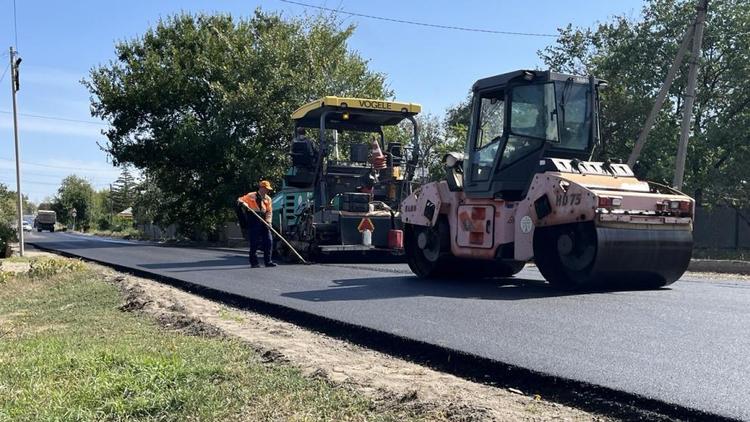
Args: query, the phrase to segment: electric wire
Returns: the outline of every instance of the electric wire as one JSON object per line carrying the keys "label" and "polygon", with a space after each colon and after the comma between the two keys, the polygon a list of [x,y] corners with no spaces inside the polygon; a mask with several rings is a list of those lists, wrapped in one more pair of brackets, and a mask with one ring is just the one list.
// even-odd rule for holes
{"label": "electric wire", "polygon": [[[54,174],[46,174],[27,171],[23,169],[24,183],[26,180],[26,176],[31,176],[33,180],[49,183],[58,182],[69,176],[68,175]],[[90,176],[83,177],[92,183],[103,184],[102,179],[108,179],[116,180],[114,175],[110,177]],[[3,171],[6,170],[10,171],[14,169],[0,169],[0,178],[15,179],[15,174],[8,174]]]}
{"label": "electric wire", "polygon": [[279,0],[282,2],[320,10],[377,20],[427,27],[468,32],[473,32],[505,35],[522,36],[545,37],[557,38],[558,34],[517,32],[465,27],[427,23],[372,15],[330,8],[305,3],[289,0]]}
{"label": "electric wire", "polygon": [[[53,174],[33,172],[28,171],[25,169],[23,169],[23,175],[30,175],[33,177],[38,177],[58,180],[66,177],[59,174]],[[0,168],[0,177],[5,176],[9,176],[4,172],[13,172],[16,170],[9,168]],[[14,178],[15,176],[13,173],[12,175]]]}
{"label": "electric wire", "polygon": [[[30,184],[48,186],[60,186],[60,183],[55,183],[46,181],[46,182],[37,181],[33,180],[29,180],[25,177],[23,180],[23,185]],[[15,183],[15,179],[11,180],[13,181],[0,181],[0,183],[6,184],[6,185],[10,186]]]}
{"label": "electric wire", "polygon": [[[22,164],[27,165],[43,167],[55,169],[72,170],[80,171],[85,172],[99,172],[108,171],[105,169],[100,169],[89,167],[81,167],[61,166],[51,165],[31,162],[21,161]],[[14,162],[14,160],[9,158],[0,157],[0,161]]]}
{"label": "electric wire", "polygon": [[[47,186],[53,186],[60,187],[62,183],[55,183],[43,182],[31,181],[24,179],[23,181],[24,185]],[[105,189],[110,185],[107,183],[96,183],[88,182],[92,187],[96,189]],[[0,181],[0,184],[4,184],[10,186],[15,183],[15,181],[11,182],[6,182]]]}
{"label": "electric wire", "polygon": [[14,29],[14,34],[15,50],[18,51],[18,41],[17,20],[17,15],[16,0],[13,0],[13,9]]}
{"label": "electric wire", "polygon": [[[106,126],[110,126],[103,122],[98,122],[87,120],[76,119],[59,117],[44,115],[33,114],[25,113],[18,113],[19,116],[51,120],[61,121],[82,123],[95,125]],[[12,112],[5,110],[0,110],[0,113],[5,114],[12,114]]]}
{"label": "electric wire", "polygon": [[[56,185],[60,185],[63,180],[71,175],[64,175],[66,176],[58,175],[59,176],[41,174],[30,172],[23,170],[23,182],[30,181],[40,183],[44,183]],[[109,180],[110,178],[87,176],[83,177],[77,176],[91,184],[102,185],[108,185],[109,183],[102,180]],[[9,180],[13,180],[15,184],[15,174],[3,174],[2,170],[12,170],[10,169],[0,169],[0,179]],[[26,175],[30,175],[31,179],[27,179]],[[115,180],[115,176],[110,179]]]}
{"label": "electric wire", "polygon": [[0,84],[4,79],[5,75],[6,75],[8,70],[10,66],[10,64],[6,64],[6,65],[5,69],[0,77]]}

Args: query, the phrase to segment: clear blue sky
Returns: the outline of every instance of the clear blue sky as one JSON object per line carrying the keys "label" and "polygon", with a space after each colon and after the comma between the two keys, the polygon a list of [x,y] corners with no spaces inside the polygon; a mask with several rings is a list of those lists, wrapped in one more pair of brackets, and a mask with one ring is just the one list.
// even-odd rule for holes
{"label": "clear blue sky", "polygon": [[[292,16],[316,11],[276,0],[254,1],[153,1],[139,0],[108,2],[96,1],[17,1],[18,48],[23,59],[18,100],[20,113],[86,121],[90,123],[44,119],[26,116],[20,117],[23,191],[35,201],[54,195],[62,177],[74,173],[86,178],[97,188],[107,187],[119,174],[96,144],[107,143],[100,131],[106,126],[90,118],[88,93],[78,81],[87,76],[89,68],[112,59],[114,42],[139,36],[160,18],[182,11],[230,13],[235,16],[249,16],[257,6]],[[463,99],[472,83],[478,78],[519,68],[533,68],[542,65],[535,52],[553,42],[553,38],[512,36],[436,29],[341,15],[345,22],[358,25],[350,46],[370,61],[372,69],[386,73],[389,84],[398,99],[421,103],[427,112],[442,115],[445,109]],[[592,1],[588,0],[545,0],[532,2],[475,0],[462,2],[417,0],[343,1],[300,0],[306,3],[360,13],[437,24],[519,32],[556,33],[556,28],[569,24],[588,26],[617,14],[638,17],[643,0]],[[15,188],[12,128],[9,78],[7,74],[0,84],[0,182]],[[12,0],[0,0],[0,76],[7,67],[9,46],[14,44]]]}

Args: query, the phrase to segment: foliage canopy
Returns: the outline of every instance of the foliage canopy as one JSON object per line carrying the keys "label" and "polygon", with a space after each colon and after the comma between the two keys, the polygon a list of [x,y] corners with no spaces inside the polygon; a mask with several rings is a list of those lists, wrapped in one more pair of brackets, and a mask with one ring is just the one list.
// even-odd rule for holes
{"label": "foliage canopy", "polygon": [[289,116],[294,109],[308,101],[326,95],[339,95],[387,98],[391,94],[385,85],[385,75],[368,70],[368,62],[348,48],[347,41],[355,28],[342,26],[332,18],[287,19],[258,9],[250,19],[236,19],[227,15],[177,15],[163,20],[140,37],[116,44],[116,60],[91,70],[90,79],[84,81],[92,96],[92,114],[109,122],[107,150],[116,164],[130,164],[140,169],[161,195],[154,221],[165,224],[177,223],[186,234],[213,229],[226,219],[235,198],[252,189],[260,178],[280,179],[287,164],[292,125]]}
{"label": "foliage canopy", "polygon": [[[639,20],[619,16],[590,28],[575,28],[571,26],[561,29],[557,43],[539,52],[546,65],[555,70],[583,74],[591,73],[609,81],[609,87],[602,95],[602,137],[608,141],[610,157],[626,159],[631,151],[686,30],[695,17],[695,0],[648,0],[644,6]],[[750,109],[750,60],[750,2],[742,0],[715,0],[710,2],[700,62],[694,118],[688,152],[684,190],[704,203],[719,204],[729,201],[744,204],[750,203]],[[682,111],[682,102],[687,83],[687,62],[692,59],[688,53],[635,169],[640,176],[657,181],[671,183]]]}

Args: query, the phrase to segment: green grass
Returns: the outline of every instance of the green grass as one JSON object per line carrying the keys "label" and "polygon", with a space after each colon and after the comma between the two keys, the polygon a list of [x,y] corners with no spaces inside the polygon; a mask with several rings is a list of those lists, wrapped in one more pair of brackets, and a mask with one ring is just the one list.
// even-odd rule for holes
{"label": "green grass", "polygon": [[188,336],[163,329],[148,317],[120,311],[121,298],[117,288],[102,281],[98,275],[88,270],[72,269],[67,273],[53,275],[44,279],[25,276],[14,277],[0,287],[0,421],[75,420],[152,420],[157,421],[210,420],[395,420],[411,419],[416,416],[405,411],[379,412],[370,400],[322,380],[306,378],[290,366],[263,364],[255,352],[236,340]]}
{"label": "green grass", "polygon": [[144,233],[137,229],[132,227],[115,230],[105,230],[93,229],[88,231],[88,233],[99,236],[103,236],[117,238],[129,239],[144,240],[149,239]]}

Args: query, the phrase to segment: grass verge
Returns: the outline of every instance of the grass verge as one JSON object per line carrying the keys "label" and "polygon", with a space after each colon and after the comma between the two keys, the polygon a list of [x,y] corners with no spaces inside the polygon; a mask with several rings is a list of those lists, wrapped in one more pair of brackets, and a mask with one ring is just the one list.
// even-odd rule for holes
{"label": "grass verge", "polygon": [[87,233],[97,236],[101,236],[108,237],[125,239],[142,240],[148,240],[149,238],[144,233],[137,229],[132,227],[119,230],[105,230],[93,229],[88,231]]}
{"label": "grass verge", "polygon": [[290,366],[264,363],[258,354],[239,341],[225,338],[190,336],[162,328],[150,318],[120,310],[121,296],[116,287],[103,281],[101,276],[81,265],[38,263],[43,270],[10,277],[0,285],[0,421],[37,420],[375,420],[419,419],[419,415],[394,409],[381,412],[371,400],[346,389],[315,378],[307,378]]}

